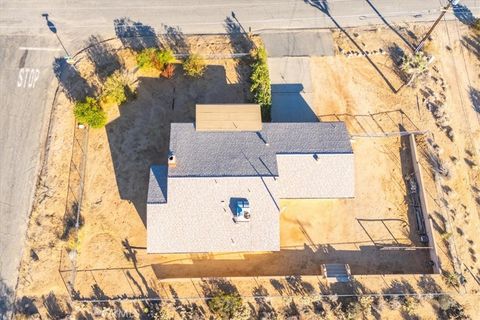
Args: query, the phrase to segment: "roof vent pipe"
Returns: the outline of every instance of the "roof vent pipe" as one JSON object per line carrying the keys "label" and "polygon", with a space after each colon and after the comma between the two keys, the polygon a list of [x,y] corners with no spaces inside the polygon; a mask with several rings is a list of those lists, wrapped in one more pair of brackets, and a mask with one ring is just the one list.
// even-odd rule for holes
{"label": "roof vent pipe", "polygon": [[168,156],[168,167],[171,168],[175,168],[176,166],[176,157],[171,151]]}

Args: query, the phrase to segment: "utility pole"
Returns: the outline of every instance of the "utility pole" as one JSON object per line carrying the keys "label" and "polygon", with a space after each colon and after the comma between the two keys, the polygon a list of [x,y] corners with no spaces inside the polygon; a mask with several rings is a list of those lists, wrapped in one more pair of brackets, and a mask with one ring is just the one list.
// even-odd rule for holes
{"label": "utility pole", "polygon": [[422,39],[418,45],[415,50],[415,53],[419,52],[423,47],[433,31],[440,21],[444,16],[448,10],[452,5],[454,6],[459,4],[459,0],[448,0],[448,4],[444,7],[442,8],[440,16],[438,17],[432,26],[426,34]]}

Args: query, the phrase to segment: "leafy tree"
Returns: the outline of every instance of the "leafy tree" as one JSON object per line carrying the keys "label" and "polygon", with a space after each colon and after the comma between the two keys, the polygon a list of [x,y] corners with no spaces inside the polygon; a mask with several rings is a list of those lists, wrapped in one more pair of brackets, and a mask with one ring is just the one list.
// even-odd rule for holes
{"label": "leafy tree", "polygon": [[114,104],[119,105],[127,100],[126,90],[127,82],[125,78],[121,72],[117,70],[117,71],[107,78],[104,85],[102,94],[101,99],[104,104]]}
{"label": "leafy tree", "polygon": [[106,114],[99,104],[98,100],[91,97],[87,97],[85,101],[76,103],[74,109],[74,113],[75,117],[80,123],[88,125],[93,128],[100,128],[105,126],[107,119]]}
{"label": "leafy tree", "polygon": [[227,293],[220,291],[214,297],[207,301],[207,304],[210,309],[218,318],[223,319],[232,319],[237,317],[237,315],[243,314],[244,308],[241,297],[236,293]]}
{"label": "leafy tree", "polygon": [[265,121],[271,121],[271,88],[268,68],[267,61],[267,53],[264,47],[258,47],[253,53],[253,58],[251,80],[251,85],[250,90],[253,94],[255,103],[260,104],[262,112],[262,119]]}
{"label": "leafy tree", "polygon": [[194,78],[201,77],[204,73],[206,66],[204,59],[199,55],[197,54],[190,54],[187,59],[183,62],[183,68],[186,75]]}

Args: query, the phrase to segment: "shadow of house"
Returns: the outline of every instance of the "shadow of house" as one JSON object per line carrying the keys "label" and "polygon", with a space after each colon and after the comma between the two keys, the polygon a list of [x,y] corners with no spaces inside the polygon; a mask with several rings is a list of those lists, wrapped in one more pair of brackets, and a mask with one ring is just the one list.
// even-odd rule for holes
{"label": "shadow of house", "polygon": [[159,78],[140,78],[137,93],[137,99],[126,103],[119,107],[120,115],[114,120],[107,124],[106,128],[118,189],[121,199],[128,200],[133,203],[145,226],[146,224],[146,205],[148,188],[149,170],[151,165],[166,165],[169,145],[170,126],[171,122],[194,122],[196,104],[219,103],[245,103],[244,87],[248,84],[227,84],[224,66],[207,66],[202,78],[193,80],[184,76],[180,66],[177,67],[175,76],[171,79]]}
{"label": "shadow of house", "polygon": [[467,25],[471,25],[475,22],[475,18],[471,10],[466,6],[461,4],[456,4],[458,5],[453,5],[453,11],[456,18],[461,22]]}
{"label": "shadow of house", "polygon": [[103,40],[100,36],[96,35],[91,35],[85,44],[86,49],[85,51],[89,59],[93,64],[95,68],[95,73],[102,82],[115,71],[119,69],[121,65],[118,57],[109,43]]}
{"label": "shadow of house", "polygon": [[303,85],[299,83],[292,84],[271,84],[272,100],[272,106],[271,113],[273,122],[315,122],[319,121],[312,109],[302,95],[303,89]]}
{"label": "shadow of house", "polygon": [[[240,276],[247,277],[267,276],[304,275],[321,275],[321,264],[332,263],[340,263],[349,264],[353,275],[366,274],[427,274],[432,272],[431,268],[427,263],[429,258],[426,250],[380,250],[375,246],[360,246],[358,250],[336,250],[332,245],[318,245],[319,250],[314,251],[310,249],[282,249],[278,252],[274,252],[262,254],[244,254],[241,260],[189,260],[187,264],[179,262],[178,264],[153,264],[152,268],[159,279],[171,279],[188,277],[195,278],[228,277]],[[280,294],[289,292],[292,288],[290,283],[271,282],[273,286]],[[309,287],[301,287],[302,292],[308,292],[314,289]]]}
{"label": "shadow of house", "polygon": [[114,25],[115,33],[122,43],[124,47],[132,49],[136,51],[140,51],[146,48],[155,48],[159,46],[158,38],[153,27],[149,26],[137,21],[134,21],[127,17],[123,17],[114,20]]}
{"label": "shadow of house", "polygon": [[55,75],[59,83],[59,86],[65,94],[69,100],[74,101],[83,101],[86,96],[92,96],[96,90],[90,86],[86,80],[80,75],[78,71],[74,66],[67,63],[64,58],[55,58],[52,67]]}

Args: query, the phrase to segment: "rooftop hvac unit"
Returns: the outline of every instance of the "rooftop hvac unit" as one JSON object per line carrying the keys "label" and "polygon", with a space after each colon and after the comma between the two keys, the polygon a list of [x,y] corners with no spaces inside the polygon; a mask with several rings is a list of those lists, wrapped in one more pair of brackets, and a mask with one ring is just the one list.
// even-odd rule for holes
{"label": "rooftop hvac unit", "polygon": [[239,199],[238,201],[237,199],[234,215],[234,221],[237,222],[246,222],[250,221],[251,214],[251,210],[247,199]]}

